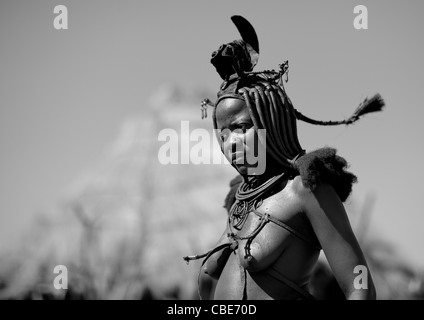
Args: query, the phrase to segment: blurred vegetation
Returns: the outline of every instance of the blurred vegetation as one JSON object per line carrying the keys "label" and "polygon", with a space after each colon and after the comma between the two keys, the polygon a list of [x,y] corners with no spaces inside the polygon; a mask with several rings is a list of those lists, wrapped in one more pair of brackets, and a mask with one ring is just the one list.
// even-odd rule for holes
{"label": "blurred vegetation", "polygon": [[[12,252],[2,254],[0,258],[0,299],[19,299],[38,300],[63,299],[67,300],[118,299],[198,299],[197,290],[197,273],[200,265],[194,261],[188,267],[181,258],[183,254],[173,232],[160,232],[165,244],[150,249],[161,256],[157,265],[152,265],[142,259],[149,259],[150,254],[146,254],[146,241],[141,233],[135,237],[115,239],[113,244],[101,236],[105,232],[99,220],[90,220],[80,206],[73,205],[72,210],[78,232],[71,233],[76,237],[71,237],[58,225],[41,219],[31,235],[27,235],[25,245]],[[404,263],[389,243],[381,239],[368,239],[361,242],[375,283],[379,299],[424,299],[424,280],[423,273]],[[311,279],[310,288],[316,298],[321,299],[340,300],[344,297],[324,257],[321,256]],[[53,286],[54,276],[53,269],[58,263],[68,266],[68,290],[56,290]],[[215,281],[202,276],[202,297],[208,297],[214,289]],[[46,232],[54,235],[50,242],[45,241]],[[73,242],[72,245],[59,241],[60,239]],[[192,253],[188,247],[186,253]],[[59,234],[54,232],[60,230]]]}
{"label": "blurred vegetation", "polygon": [[[125,124],[118,140],[109,151],[103,163],[76,182],[73,189],[57,207],[41,215],[16,246],[0,253],[0,299],[168,299],[197,299],[197,279],[200,261],[193,261],[188,267],[181,257],[188,255],[202,253],[213,245],[224,228],[226,211],[222,207],[228,188],[227,184],[233,177],[233,170],[230,166],[197,165],[176,165],[165,166],[158,163],[158,133],[161,128],[173,128],[179,133],[181,119],[190,120],[190,127],[211,129],[209,122],[201,122],[198,114],[194,115],[193,108],[201,99],[197,96],[183,100],[180,92],[165,87],[140,119],[132,119]],[[364,207],[352,216],[353,226],[367,259],[377,291],[378,299],[424,299],[424,279],[423,272],[404,262],[392,244],[369,231],[371,227],[370,220],[374,198],[364,200]],[[324,256],[316,266],[310,284],[312,293],[319,299],[344,299]],[[52,272],[56,265],[65,265],[68,270],[68,290],[56,290],[52,283],[57,275]],[[213,291],[215,282],[202,276],[203,298]]]}

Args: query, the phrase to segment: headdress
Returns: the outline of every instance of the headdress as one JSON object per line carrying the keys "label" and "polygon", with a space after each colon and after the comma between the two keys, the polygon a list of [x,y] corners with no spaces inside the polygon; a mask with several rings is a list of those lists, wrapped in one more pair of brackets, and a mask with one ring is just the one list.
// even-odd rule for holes
{"label": "headdress", "polygon": [[217,94],[217,99],[214,103],[208,99],[204,99],[201,104],[202,119],[207,117],[207,106],[214,106],[213,118],[215,130],[216,128],[215,109],[221,100],[227,98],[234,98],[244,100],[248,108],[256,129],[267,129],[267,151],[282,164],[291,164],[303,151],[297,138],[296,119],[315,125],[332,125],[351,124],[357,121],[363,114],[379,111],[384,107],[384,101],[379,93],[363,101],[349,118],[339,121],[322,121],[311,119],[295,109],[285,91],[283,84],[283,75],[288,82],[288,60],[279,65],[279,70],[266,70],[257,72],[253,71],[259,57],[259,42],[253,26],[244,18],[240,16],[232,16],[231,19],[237,28],[242,38],[220,46],[218,50],[214,51],[210,60],[223,80],[222,84]]}

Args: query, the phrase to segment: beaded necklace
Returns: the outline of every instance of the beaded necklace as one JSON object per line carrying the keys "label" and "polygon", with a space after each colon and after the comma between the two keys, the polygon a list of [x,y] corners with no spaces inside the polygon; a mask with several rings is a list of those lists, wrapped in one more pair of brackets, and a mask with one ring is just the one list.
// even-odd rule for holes
{"label": "beaded necklace", "polygon": [[258,186],[254,186],[257,184],[257,179],[253,179],[247,182],[241,183],[235,195],[236,201],[232,207],[229,214],[230,223],[236,230],[241,230],[248,215],[248,213],[257,209],[262,205],[263,201],[263,195],[268,191],[277,183],[281,178],[287,174],[287,171],[283,172],[270,178],[266,181]]}

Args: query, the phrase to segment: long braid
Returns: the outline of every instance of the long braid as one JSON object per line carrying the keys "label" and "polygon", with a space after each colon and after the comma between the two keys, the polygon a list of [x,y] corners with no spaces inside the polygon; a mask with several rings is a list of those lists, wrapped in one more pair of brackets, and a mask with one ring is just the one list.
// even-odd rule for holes
{"label": "long braid", "polygon": [[304,151],[303,150],[298,140],[296,122],[296,117],[294,109],[290,103],[284,103],[284,94],[278,85],[265,85],[265,83],[260,83],[250,87],[245,87],[239,90],[243,97],[248,109],[254,125],[256,129],[266,129],[266,144],[267,150],[273,158],[283,165],[290,166],[293,159]]}

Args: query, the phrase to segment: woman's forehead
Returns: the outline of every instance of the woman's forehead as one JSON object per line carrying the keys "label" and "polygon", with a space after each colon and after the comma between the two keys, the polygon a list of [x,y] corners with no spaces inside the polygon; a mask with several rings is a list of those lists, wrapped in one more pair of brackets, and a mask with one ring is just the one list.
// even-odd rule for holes
{"label": "woman's forehead", "polygon": [[216,107],[216,115],[217,119],[223,117],[235,116],[240,114],[249,114],[245,101],[240,99],[234,98],[226,98],[222,100],[221,100]]}

